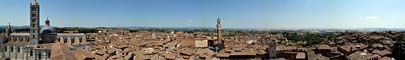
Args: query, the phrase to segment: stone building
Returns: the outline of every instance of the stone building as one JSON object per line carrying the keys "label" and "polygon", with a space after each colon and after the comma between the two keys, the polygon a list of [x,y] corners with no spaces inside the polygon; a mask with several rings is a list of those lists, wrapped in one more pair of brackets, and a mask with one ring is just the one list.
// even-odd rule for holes
{"label": "stone building", "polygon": [[[30,29],[29,33],[13,33],[10,24],[9,26],[6,30],[6,41],[2,46],[0,50],[0,53],[1,51],[0,57],[5,57],[12,60],[50,60],[53,56],[54,55],[58,55],[59,53],[51,53],[51,51],[55,52],[62,51],[59,49],[50,49],[55,47],[52,46],[55,45],[61,45],[61,44],[65,45],[69,45],[73,46],[68,49],[64,49],[67,50],[78,48],[87,50],[91,47],[87,46],[86,45],[87,39],[84,33],[57,33],[56,29],[51,26],[48,17],[45,21],[46,25],[40,29],[39,22],[40,21],[39,16],[40,16],[39,11],[39,5],[38,0],[31,0],[30,3]],[[54,56],[54,59],[56,57],[61,57],[59,56]],[[64,53],[65,52],[60,52],[60,53]]]}
{"label": "stone building", "polygon": [[[6,57],[8,57],[13,60],[16,59],[26,59],[30,60],[35,59],[42,59],[49,60],[50,56],[50,50],[51,50],[49,46],[56,42],[60,43],[64,43],[68,45],[81,45],[86,43],[86,36],[82,33],[56,33],[55,39],[53,40],[45,40],[45,39],[49,39],[54,37],[44,36],[40,39],[44,39],[39,41],[40,44],[37,45],[37,47],[28,47],[28,43],[30,43],[29,39],[30,33],[11,33],[9,38],[10,38],[8,43],[6,43],[6,45],[4,55]],[[41,32],[45,32],[47,29],[48,28],[44,28]],[[40,33],[43,34],[55,34],[53,33]],[[87,48],[86,50],[88,50]],[[79,47],[80,49],[80,46]]]}

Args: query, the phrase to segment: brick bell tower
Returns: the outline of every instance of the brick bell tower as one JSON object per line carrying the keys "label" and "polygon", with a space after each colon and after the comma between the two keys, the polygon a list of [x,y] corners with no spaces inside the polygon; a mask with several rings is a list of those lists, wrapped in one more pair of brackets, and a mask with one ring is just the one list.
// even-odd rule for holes
{"label": "brick bell tower", "polygon": [[215,51],[218,52],[224,48],[225,47],[224,42],[222,39],[223,39],[222,36],[222,31],[221,20],[218,16],[217,21],[217,44],[216,42],[215,46],[216,44]]}

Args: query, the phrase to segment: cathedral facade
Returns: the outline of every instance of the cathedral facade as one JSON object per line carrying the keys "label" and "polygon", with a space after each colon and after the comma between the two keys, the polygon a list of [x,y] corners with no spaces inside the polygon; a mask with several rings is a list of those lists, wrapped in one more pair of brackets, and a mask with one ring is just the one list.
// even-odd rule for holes
{"label": "cathedral facade", "polygon": [[57,33],[56,29],[51,26],[48,18],[45,22],[46,24],[41,30],[39,22],[40,20],[39,8],[39,4],[37,0],[31,0],[30,3],[30,29],[29,33],[13,33],[12,30],[11,26],[9,25],[7,29],[3,40],[0,42],[5,44],[1,44],[0,57],[5,57],[12,60],[50,60],[53,58],[58,58],[60,54],[58,53],[51,53],[51,51],[56,52],[60,51],[60,49],[55,49],[55,47],[60,47],[54,45],[58,45],[62,44],[67,45],[72,45],[72,46],[76,45],[80,45],[82,46],[87,44],[86,39],[87,41],[87,39],[84,33]]}

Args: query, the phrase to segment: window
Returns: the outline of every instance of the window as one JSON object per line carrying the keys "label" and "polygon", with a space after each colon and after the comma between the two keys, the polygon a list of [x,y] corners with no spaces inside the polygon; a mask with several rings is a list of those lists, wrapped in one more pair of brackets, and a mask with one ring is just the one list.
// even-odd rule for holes
{"label": "window", "polygon": [[[35,27],[35,25],[31,25],[31,27]],[[33,30],[32,32],[34,32]]]}
{"label": "window", "polygon": [[12,52],[14,48],[13,46],[12,48],[10,48],[11,53]]}
{"label": "window", "polygon": [[31,14],[31,17],[36,17],[36,14]]}
{"label": "window", "polygon": [[30,50],[29,51],[30,56],[33,56],[33,52],[34,51]]}
{"label": "window", "polygon": [[67,37],[63,37],[64,42],[62,43],[67,43]]}
{"label": "window", "polygon": [[75,38],[74,37],[70,37],[71,39],[71,43],[75,43]]}
{"label": "window", "polygon": [[79,42],[84,42],[82,40],[84,39],[81,37],[79,37]]}
{"label": "window", "polygon": [[17,47],[17,51],[19,54],[20,50],[20,47]]}
{"label": "window", "polygon": [[8,47],[7,49],[8,45],[7,47],[6,45],[4,51],[7,51]]}

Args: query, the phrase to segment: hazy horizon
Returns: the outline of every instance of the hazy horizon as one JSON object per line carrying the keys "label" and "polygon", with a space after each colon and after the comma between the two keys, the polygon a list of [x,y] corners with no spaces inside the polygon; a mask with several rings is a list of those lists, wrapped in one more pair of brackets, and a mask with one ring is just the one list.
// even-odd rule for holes
{"label": "hazy horizon", "polygon": [[[222,21],[223,28],[246,28],[269,29],[293,29],[316,28],[336,28],[343,29],[366,28],[405,28],[405,20],[405,7],[404,0],[39,0],[40,8],[41,25],[44,25],[45,17],[49,17],[52,26],[61,27],[215,27],[217,18],[220,17]],[[8,25],[10,19],[13,26],[29,26],[29,0],[2,0],[0,3],[0,14],[0,26]]]}

